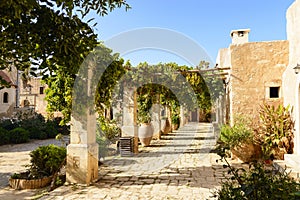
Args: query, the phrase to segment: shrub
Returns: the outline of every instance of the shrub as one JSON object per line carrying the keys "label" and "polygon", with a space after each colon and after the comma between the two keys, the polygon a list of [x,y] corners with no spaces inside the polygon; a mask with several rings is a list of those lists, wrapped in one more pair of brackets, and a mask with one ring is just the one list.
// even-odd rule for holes
{"label": "shrub", "polygon": [[1,120],[0,123],[0,127],[1,127],[9,131],[14,129],[15,128],[19,127],[19,125],[16,121],[9,119],[3,119],[5,120]]}
{"label": "shrub", "polygon": [[30,153],[31,160],[30,161],[31,163],[30,168],[31,176],[38,178],[40,178],[44,176],[48,176],[52,175],[60,169],[61,165],[65,162],[66,156],[66,150],[64,147],[60,147],[53,145],[46,145],[48,146],[43,146],[39,147]]}
{"label": "shrub", "polygon": [[250,126],[247,122],[243,117],[239,117],[235,122],[233,126],[227,125],[223,125],[221,128],[220,139],[225,145],[231,149],[235,148],[235,147],[240,145],[243,143],[251,141],[252,143],[253,137],[253,131]]}
{"label": "shrub", "polygon": [[10,142],[13,143],[17,144],[20,143],[24,143],[29,141],[29,135],[28,131],[22,128],[16,128],[14,129],[10,131],[9,130],[9,134]]}
{"label": "shrub", "polygon": [[47,121],[46,124],[45,128],[45,132],[48,138],[55,138],[58,133],[58,128],[57,130],[56,123],[53,121]]}
{"label": "shrub", "polygon": [[297,194],[300,189],[300,185],[294,180],[289,177],[287,171],[281,172],[274,169],[267,169],[264,165],[257,163],[251,164],[248,170],[242,168],[236,169],[228,165],[223,165],[230,168],[228,173],[233,175],[229,179],[228,177],[221,183],[221,188],[214,192],[214,197],[220,200],[229,200],[250,199],[248,200],[257,199],[269,199],[274,200],[278,199],[285,200],[296,199]]}
{"label": "shrub", "polygon": [[9,131],[8,131],[5,129],[1,127],[0,128],[0,139],[1,137],[0,141],[0,145],[7,144],[9,143],[10,139],[9,135]]}
{"label": "shrub", "polygon": [[102,116],[101,115],[98,119],[98,125],[97,123],[98,128],[97,129],[99,132],[99,136],[102,137],[103,137],[110,141],[114,142],[121,134],[121,130],[117,125],[115,120],[110,120],[106,119]]}
{"label": "shrub", "polygon": [[47,139],[47,134],[45,133],[45,129],[46,125],[44,117],[40,114],[34,113],[27,118],[26,119],[27,115],[23,116],[23,117],[19,123],[21,127],[27,130],[28,130],[30,139]]}
{"label": "shrub", "polygon": [[290,106],[284,107],[282,104],[276,107],[266,104],[261,105],[260,116],[261,122],[257,132],[257,136],[256,140],[261,144],[263,151],[266,157],[272,157],[276,159],[283,159],[283,155],[287,153],[293,153],[293,145],[294,147],[293,140],[294,122],[292,118],[292,109],[290,109]]}

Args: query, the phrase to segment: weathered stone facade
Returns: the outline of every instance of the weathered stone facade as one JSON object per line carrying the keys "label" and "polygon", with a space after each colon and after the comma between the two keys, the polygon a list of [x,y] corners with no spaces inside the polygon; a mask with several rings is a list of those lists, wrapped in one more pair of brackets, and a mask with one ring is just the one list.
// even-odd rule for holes
{"label": "weathered stone facade", "polygon": [[47,101],[45,99],[45,95],[46,97],[45,91],[47,87],[47,85],[42,83],[41,78],[35,78],[33,76],[25,86],[21,80],[20,83],[19,89],[20,93],[20,96],[19,100],[21,108],[22,107],[30,107],[35,109],[35,111],[45,116],[47,115],[46,109],[47,105]]}
{"label": "weathered stone facade", "polygon": [[0,75],[2,78],[3,79],[11,85],[9,86],[11,87],[7,88],[6,87],[0,90],[0,118],[8,118],[12,116],[16,110],[17,104],[16,105],[17,99],[17,95],[16,97],[17,91],[17,85],[16,74],[14,74],[14,71],[1,70],[0,73]]}
{"label": "weathered stone facade", "polygon": [[[254,122],[258,122],[259,118],[258,113],[261,105],[266,102],[276,105],[283,102],[282,89],[282,75],[288,66],[289,58],[289,41],[247,42],[247,39],[241,40],[245,43],[238,43],[234,42],[237,38],[233,38],[233,42],[229,47],[230,48],[220,50],[217,62],[219,68],[229,68],[227,79],[225,80],[227,92],[227,111],[230,122],[233,123],[235,117],[241,115],[250,117]],[[240,36],[249,38],[248,37],[249,30]],[[241,32],[238,29],[237,32]]]}

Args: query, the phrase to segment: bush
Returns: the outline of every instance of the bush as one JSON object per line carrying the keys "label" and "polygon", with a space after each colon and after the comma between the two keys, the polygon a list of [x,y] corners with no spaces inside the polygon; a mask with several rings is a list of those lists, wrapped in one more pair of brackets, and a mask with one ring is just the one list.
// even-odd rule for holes
{"label": "bush", "polygon": [[9,133],[10,132],[5,129],[1,127],[0,128],[0,139],[1,137],[0,141],[0,145],[8,144],[10,140]]}
{"label": "bush", "polygon": [[290,106],[284,107],[282,104],[276,107],[266,104],[262,104],[260,111],[260,116],[261,122],[259,127],[257,131],[257,140],[261,145],[264,153],[266,157],[269,157],[277,159],[283,159],[283,155],[287,153],[292,154],[294,145],[293,142],[294,134],[293,136],[294,126],[294,122],[292,118],[292,109],[290,109]]}
{"label": "bush", "polygon": [[29,135],[30,139],[47,139],[47,135],[45,132],[46,125],[45,120],[43,116],[39,114],[37,114],[33,116],[33,117],[25,119],[22,119],[22,121],[20,121],[20,126],[25,129],[29,131]]}
{"label": "bush", "polygon": [[58,128],[57,130],[56,123],[53,121],[47,121],[46,124],[45,128],[45,132],[48,138],[55,138],[58,133]]}
{"label": "bush", "polygon": [[14,129],[15,128],[19,127],[19,125],[16,121],[9,119],[4,119],[6,120],[1,120],[0,123],[0,127],[1,127],[9,131]]}
{"label": "bush", "polygon": [[267,169],[264,165],[257,163],[252,164],[248,170],[242,169],[244,168],[236,169],[228,165],[224,167],[230,167],[229,174],[232,174],[233,176],[229,178],[227,177],[225,181],[223,181],[220,189],[214,192],[214,197],[220,200],[229,200],[250,199],[248,200],[257,199],[268,199],[275,200],[279,199],[284,200],[296,199],[297,194],[300,189],[300,185],[294,180],[289,177],[287,171],[281,172],[274,169]]}
{"label": "bush", "polygon": [[227,125],[223,125],[221,128],[220,139],[225,145],[231,149],[235,148],[235,147],[240,145],[243,143],[245,143],[253,140],[253,131],[247,123],[245,119],[241,117],[239,117],[238,120],[236,120],[233,126]]}
{"label": "bush", "polygon": [[45,146],[42,146],[31,152],[30,153],[31,160],[30,161],[31,163],[30,168],[31,176],[38,178],[40,178],[44,176],[50,176],[57,172],[65,161],[66,157],[66,150],[64,147],[60,147],[53,145],[49,145]]}
{"label": "bush", "polygon": [[29,132],[26,130],[22,128],[16,128],[14,129],[10,131],[9,130],[9,134],[10,142],[13,143],[17,144],[20,143],[24,143],[29,141]]}

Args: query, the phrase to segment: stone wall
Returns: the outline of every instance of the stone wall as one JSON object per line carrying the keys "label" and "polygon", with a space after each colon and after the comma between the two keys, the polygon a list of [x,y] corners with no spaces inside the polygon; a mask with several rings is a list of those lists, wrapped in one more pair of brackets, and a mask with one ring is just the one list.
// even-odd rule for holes
{"label": "stone wall", "polygon": [[[4,88],[0,90],[0,118],[7,117],[11,117],[15,110],[14,109],[16,106],[16,91],[15,87],[12,86],[11,88]],[[4,102],[4,94],[7,93],[6,95],[8,95],[8,99],[7,97],[8,102]]]}
{"label": "stone wall", "polygon": [[20,103],[21,107],[24,107],[24,100],[25,100],[29,101],[30,105],[30,106],[35,107],[35,111],[45,116],[47,115],[46,109],[47,103],[47,102],[45,99],[45,91],[47,87],[48,86],[42,83],[40,78],[31,78],[31,79],[27,84],[27,85],[31,85],[31,89],[28,87],[24,87],[22,81],[20,81]]}
{"label": "stone wall", "polygon": [[[288,41],[273,41],[271,42],[254,42],[230,46],[231,66],[231,72],[229,85],[230,89],[230,103],[231,111],[230,113],[231,121],[233,121],[235,116],[241,114],[245,116],[249,116],[256,123],[259,119],[258,112],[261,104],[265,101],[274,104],[278,104],[283,102],[282,93],[282,83],[281,78],[284,71],[285,71],[288,64],[289,56],[289,45]],[[269,87],[280,87],[279,92],[279,98],[269,98]]]}

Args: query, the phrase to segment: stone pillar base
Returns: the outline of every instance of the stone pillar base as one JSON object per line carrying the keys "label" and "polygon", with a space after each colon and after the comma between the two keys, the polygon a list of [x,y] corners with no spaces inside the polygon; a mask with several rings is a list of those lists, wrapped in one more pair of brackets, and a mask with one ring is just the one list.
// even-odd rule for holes
{"label": "stone pillar base", "polygon": [[98,179],[98,145],[99,144],[96,143],[92,144],[71,144],[67,146],[67,162],[66,181],[70,183],[84,184],[88,185]]}

